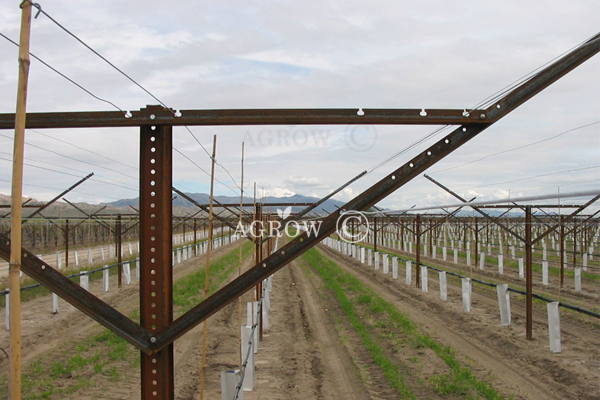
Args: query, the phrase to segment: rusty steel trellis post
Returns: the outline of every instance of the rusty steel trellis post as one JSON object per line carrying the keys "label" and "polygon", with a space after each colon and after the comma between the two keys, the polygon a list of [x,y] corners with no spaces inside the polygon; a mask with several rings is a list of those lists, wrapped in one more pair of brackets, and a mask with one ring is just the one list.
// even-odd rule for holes
{"label": "rusty steel trellis post", "polygon": [[[171,324],[173,311],[172,288],[172,203],[171,199],[172,187],[172,126],[142,126],[140,136],[140,264],[140,306],[141,326],[154,334]],[[141,353],[141,382],[143,399],[174,399],[174,389],[173,342],[154,354]],[[155,341],[153,336],[150,341]]]}
{"label": "rusty steel trellis post", "polygon": [[532,238],[531,215],[531,206],[526,206],[525,211],[526,211],[525,218],[525,241],[526,275],[526,340],[533,340],[532,333],[532,262]]}

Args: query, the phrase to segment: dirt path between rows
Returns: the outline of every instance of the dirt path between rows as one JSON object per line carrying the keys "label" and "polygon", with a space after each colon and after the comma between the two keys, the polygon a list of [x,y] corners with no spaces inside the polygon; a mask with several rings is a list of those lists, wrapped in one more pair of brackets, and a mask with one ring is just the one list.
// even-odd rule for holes
{"label": "dirt path between rows", "polygon": [[500,326],[495,291],[479,292],[474,290],[472,312],[468,314],[463,313],[460,287],[448,281],[448,302],[441,302],[435,279],[430,278],[429,293],[425,293],[413,286],[406,286],[403,279],[394,280],[391,276],[360,263],[321,245],[320,250],[349,272],[358,277],[374,289],[381,296],[404,312],[436,340],[454,348],[459,356],[481,376],[492,374],[493,378],[492,384],[503,393],[514,394],[516,398],[539,399],[597,399],[600,395],[600,331],[597,323],[585,325],[577,322],[576,328],[568,327],[569,317],[563,318],[563,352],[559,354],[552,354],[549,349],[544,316],[545,306],[535,305],[534,341],[525,341],[525,318],[520,316],[522,308],[513,296],[513,322],[510,328]]}
{"label": "dirt path between rows", "polygon": [[[271,299],[270,330],[265,332],[261,341],[259,351],[255,356],[257,385],[254,391],[244,393],[244,400],[273,400],[340,399],[359,400],[368,398],[356,378],[348,354],[333,333],[332,322],[314,286],[299,266],[294,262],[274,275]],[[220,399],[220,370],[237,369],[239,342],[237,305],[235,301],[210,319],[208,327],[209,334],[205,399]],[[199,376],[201,331],[200,326],[176,342],[176,399],[199,399]],[[242,297],[243,323],[245,323],[246,301],[252,300],[253,294],[248,292]],[[188,355],[178,359],[179,352],[184,349]],[[132,395],[131,399],[140,398]]]}

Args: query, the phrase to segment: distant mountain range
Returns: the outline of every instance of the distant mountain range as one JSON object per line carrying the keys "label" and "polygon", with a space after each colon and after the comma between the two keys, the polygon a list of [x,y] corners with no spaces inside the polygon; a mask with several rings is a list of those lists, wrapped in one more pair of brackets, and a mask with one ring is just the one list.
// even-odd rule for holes
{"label": "distant mountain range", "polygon": [[[300,195],[296,195],[285,197],[279,197],[269,196],[262,198],[262,204],[296,204],[315,203],[321,200],[319,198]],[[322,214],[334,211],[346,203],[337,200],[329,199],[314,210],[314,212]],[[227,205],[231,205],[235,209],[239,208],[240,198],[232,196],[215,196],[215,205],[218,203]],[[139,204],[139,196],[138,198],[123,199],[113,202],[104,204],[111,207],[137,207]],[[209,195],[204,193],[183,193],[196,202],[201,205],[208,205],[210,201]],[[197,206],[182,196],[174,194],[173,208],[183,207],[187,208],[191,207],[195,208]],[[254,202],[253,198],[244,197],[244,207],[252,207]],[[275,205],[263,208],[263,212],[274,212],[279,207]],[[306,205],[292,206],[292,212],[298,212],[305,208]]]}
{"label": "distant mountain range", "polygon": [[[139,204],[139,198],[117,200],[113,202],[100,204],[74,203],[76,207],[88,214],[92,214],[102,210],[96,215],[135,214]],[[286,208],[283,204],[302,204],[319,202],[319,198],[296,194],[295,196],[281,197],[268,196],[262,199],[263,204],[273,204],[273,206],[264,207],[262,212],[275,213],[280,209]],[[42,214],[47,217],[78,218],[86,218],[86,216],[69,204],[63,201],[58,201],[45,209]],[[182,216],[193,214],[198,210],[197,206],[183,197],[175,194],[173,201],[173,215]],[[343,206],[345,202],[329,199],[314,210],[311,215],[317,214],[324,215],[332,212]],[[239,208],[239,197],[229,196],[215,196],[215,204],[219,203],[231,206],[232,212],[236,213]],[[202,193],[183,193],[201,205],[209,205],[209,195]],[[23,214],[25,218],[37,210],[29,206],[45,204],[32,198],[24,209]],[[10,205],[10,196],[0,194],[0,206]],[[244,206],[248,212],[253,205],[253,199],[244,197]],[[503,215],[503,211],[489,209],[485,211],[491,216],[496,217]],[[460,211],[457,216],[472,216],[481,217],[472,211]],[[292,206],[292,212],[298,212],[304,209],[306,205]],[[519,210],[510,213],[510,217],[523,215]],[[24,198],[24,202],[30,199]],[[5,213],[10,210],[6,209]]]}

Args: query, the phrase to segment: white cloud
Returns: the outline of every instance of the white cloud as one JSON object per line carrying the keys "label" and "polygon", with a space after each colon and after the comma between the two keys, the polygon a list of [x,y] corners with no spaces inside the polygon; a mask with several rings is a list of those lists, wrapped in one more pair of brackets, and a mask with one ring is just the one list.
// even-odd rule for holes
{"label": "white cloud", "polygon": [[317,177],[309,177],[293,176],[289,176],[286,180],[285,182],[290,185],[294,186],[305,187],[309,187],[320,186],[321,182],[319,178]]}
{"label": "white cloud", "polygon": [[285,197],[289,197],[295,195],[296,193],[285,188],[275,187],[269,189],[265,189],[263,192],[265,196]]}

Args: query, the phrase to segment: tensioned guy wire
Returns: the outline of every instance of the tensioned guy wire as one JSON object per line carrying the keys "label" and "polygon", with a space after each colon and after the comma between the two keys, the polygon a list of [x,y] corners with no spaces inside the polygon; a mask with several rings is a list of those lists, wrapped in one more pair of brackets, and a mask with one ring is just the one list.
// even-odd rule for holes
{"label": "tensioned guy wire", "polygon": [[[580,47],[592,38],[592,36],[585,40],[542,65],[503,88],[484,99],[470,109],[471,110],[481,107],[485,108],[492,104],[519,85],[521,85],[530,79],[539,71],[543,68],[564,55]],[[402,155],[430,138],[435,136],[443,130],[450,127],[446,125],[431,132],[407,147],[381,162],[369,170],[369,173],[384,165]]]}
{"label": "tensioned guy wire", "polygon": [[[24,0],[21,6],[26,2],[30,3],[34,7],[38,9],[38,11],[35,17],[36,19],[40,13],[48,18],[59,27],[68,34],[80,43],[90,51],[141,89],[155,100],[162,106],[176,115],[176,112],[171,109],[161,100],[142,85],[126,73],[111,62],[73,33],[53,18],[46,12],[42,8],[38,3],[35,3],[30,0]],[[184,126],[209,157],[212,161],[212,156],[201,142],[197,138],[191,130],[186,126]],[[224,170],[232,179],[235,185],[239,188],[239,186],[229,171],[215,159],[215,163]],[[122,111],[119,107],[120,112]]]}
{"label": "tensioned guy wire", "polygon": [[517,182],[549,176],[558,175],[565,173],[575,172],[592,169],[600,168],[600,164],[595,166],[591,166],[574,169],[565,170],[557,171],[549,173],[537,175],[529,177],[512,180],[509,181],[497,182],[489,184],[472,187],[472,189],[476,188],[487,187],[491,186],[500,185]]}
{"label": "tensioned guy wire", "polygon": [[[100,157],[112,162],[128,167],[137,171],[140,169],[122,162],[103,155],[99,153],[93,151],[76,145],[67,141],[60,139],[50,135],[45,134],[39,131],[32,129],[27,129],[30,131],[56,141],[69,145],[78,149],[82,150]],[[139,178],[134,178],[137,179]]]}
{"label": "tensioned guy wire", "polygon": [[529,147],[549,141],[557,138],[565,134],[579,130],[593,125],[600,124],[600,121],[596,121],[591,123],[576,127],[562,132],[558,134],[551,137],[527,144],[498,152],[487,155],[483,157],[460,165],[447,168],[440,170],[435,171],[431,171],[430,174],[440,173],[458,168],[474,163],[478,162],[491,157],[521,149]]}
{"label": "tensioned guy wire", "polygon": [[[32,53],[30,52],[30,56],[40,62],[48,68],[73,84],[91,96],[98,100],[106,103],[112,106],[121,112],[125,113],[125,111],[110,101],[99,97],[84,87],[56,69]],[[0,36],[4,38],[11,43],[18,47],[19,47],[19,44],[9,38],[0,32]]]}
{"label": "tensioned guy wire", "polygon": [[[193,164],[199,169],[203,172],[210,176],[210,174],[189,157],[176,148],[174,146],[173,148],[174,150]],[[217,182],[233,191],[233,192],[237,194],[238,192],[236,191],[228,185],[221,181],[216,178],[214,178],[216,182]]]}
{"label": "tensioned guy wire", "polygon": [[513,89],[523,84],[530,79],[536,73],[549,64],[572,51],[580,47],[586,43],[596,35],[593,35],[559,55],[550,60],[542,65],[519,78],[508,85],[489,96],[471,108],[470,110],[476,109],[481,107],[486,108],[501,98]]}
{"label": "tensioned guy wire", "polygon": [[437,136],[437,135],[451,126],[445,125],[438,128],[417,140],[403,149],[395,153],[391,156],[384,160],[380,162],[368,170],[367,174],[372,172],[395,159],[433,137]]}
{"label": "tensioned guy wire", "polygon": [[[24,183],[24,187],[33,187],[52,190],[59,192],[63,190],[64,190],[64,188],[60,188],[44,186],[40,185]],[[77,190],[78,193],[83,194],[90,196],[97,196],[97,194],[88,193],[80,190]],[[104,195],[104,197],[115,200],[121,200],[121,198],[111,197],[113,196]],[[12,181],[0,179],[0,182],[9,183],[13,182]]]}
{"label": "tensioned guy wire", "polygon": [[[138,177],[135,177],[114,169],[96,164],[89,161],[82,160],[59,153],[53,150],[48,149],[28,142],[24,142],[29,146],[45,151],[49,152],[62,157],[75,161],[90,165],[110,171],[124,176],[133,179],[138,180]],[[15,138],[0,133],[0,136],[13,140]]]}

